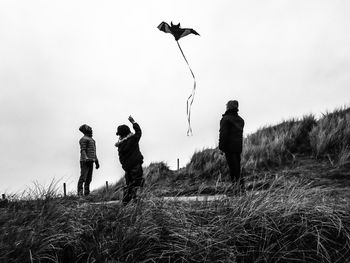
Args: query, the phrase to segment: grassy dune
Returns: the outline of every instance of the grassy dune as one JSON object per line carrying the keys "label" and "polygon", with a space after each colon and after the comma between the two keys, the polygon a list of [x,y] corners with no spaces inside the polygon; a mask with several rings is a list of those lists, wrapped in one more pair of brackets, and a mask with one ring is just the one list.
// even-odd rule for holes
{"label": "grassy dune", "polygon": [[[46,190],[37,185],[26,196],[14,197],[0,208],[0,262],[350,262],[350,214],[349,197],[344,194],[349,188],[349,167],[350,109],[341,109],[325,115],[317,121],[312,115],[299,120],[286,121],[278,125],[263,128],[245,138],[243,158],[244,173],[247,183],[247,193],[242,195],[232,195],[225,160],[216,149],[206,149],[195,153],[187,166],[177,171],[171,171],[164,162],[154,163],[145,168],[146,186],[139,201],[124,207],[118,204],[95,205],[88,200],[70,196],[66,198],[59,197],[54,184]],[[207,194],[226,193],[231,198],[210,202],[172,202],[161,200],[160,195]],[[89,199],[98,201],[119,198],[123,181],[116,184],[117,191],[96,191]]]}
{"label": "grassy dune", "polygon": [[252,191],[243,196],[212,202],[166,202],[155,198],[146,190],[140,202],[124,207],[117,205],[96,205],[73,198],[65,199],[48,196],[35,200],[10,203],[9,207],[1,209],[0,226],[0,262],[347,262],[350,258],[350,210],[346,200],[333,197],[325,190],[310,187],[303,182],[285,180],[278,177],[272,186],[263,192],[257,193]]}

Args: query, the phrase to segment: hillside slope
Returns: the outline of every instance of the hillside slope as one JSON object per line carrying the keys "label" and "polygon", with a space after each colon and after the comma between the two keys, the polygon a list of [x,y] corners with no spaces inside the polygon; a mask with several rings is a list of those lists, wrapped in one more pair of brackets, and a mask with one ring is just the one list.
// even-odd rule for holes
{"label": "hillside slope", "polygon": [[[242,172],[246,180],[247,189],[266,187],[273,178],[283,176],[288,179],[296,177],[311,181],[316,185],[324,185],[335,187],[336,185],[349,186],[350,174],[350,108],[344,108],[323,115],[323,117],[317,120],[311,115],[306,116],[299,120],[293,119],[274,126],[268,126],[260,129],[256,132],[247,136],[244,140],[244,144],[242,156]],[[230,191],[230,186],[227,167],[225,159],[218,149],[205,149],[195,153],[188,164],[178,171],[172,171],[164,162],[154,163],[145,168],[146,185],[157,195],[211,194]]]}
{"label": "hillside slope", "polygon": [[[231,193],[226,162],[217,149],[207,149],[195,153],[187,165],[178,171],[171,171],[164,162],[154,163],[145,168],[146,185],[140,199],[125,206],[119,204],[95,203],[88,199],[71,196],[62,199],[53,188],[32,190],[35,195],[23,200],[10,200],[4,207],[0,207],[0,262],[166,262],[350,262],[350,211],[348,190],[350,185],[349,148],[349,108],[325,115],[319,121],[310,116],[301,119],[284,122],[278,125],[264,128],[246,138],[243,156],[243,172],[247,182],[247,193],[215,201],[193,202],[169,201],[154,196],[175,195]],[[120,194],[123,180],[116,184],[117,190],[98,191],[90,196],[98,201],[106,200]]]}

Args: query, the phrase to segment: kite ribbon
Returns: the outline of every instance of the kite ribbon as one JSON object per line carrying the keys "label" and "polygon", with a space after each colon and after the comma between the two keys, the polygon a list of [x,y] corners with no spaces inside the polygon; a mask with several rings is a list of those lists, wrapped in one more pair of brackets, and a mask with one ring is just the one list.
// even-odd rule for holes
{"label": "kite ribbon", "polygon": [[186,58],[178,41],[176,41],[179,48],[189,68],[191,73],[194,80],[194,86],[192,92],[188,98],[187,101],[187,115],[188,125],[187,136],[189,136],[193,135],[191,125],[191,107],[194,100],[195,93],[196,89],[196,80],[193,72]]}

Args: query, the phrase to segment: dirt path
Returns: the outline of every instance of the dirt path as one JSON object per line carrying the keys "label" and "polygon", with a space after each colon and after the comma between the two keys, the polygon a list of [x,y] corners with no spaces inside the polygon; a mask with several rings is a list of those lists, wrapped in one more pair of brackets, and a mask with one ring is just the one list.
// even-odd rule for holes
{"label": "dirt path", "polygon": [[[172,202],[209,202],[223,200],[229,198],[227,195],[222,194],[220,195],[208,195],[188,196],[184,196],[164,197],[160,197],[149,199],[152,200],[162,200]],[[81,204],[84,205],[107,205],[120,204],[122,200],[114,200],[110,201],[92,202],[88,202]]]}

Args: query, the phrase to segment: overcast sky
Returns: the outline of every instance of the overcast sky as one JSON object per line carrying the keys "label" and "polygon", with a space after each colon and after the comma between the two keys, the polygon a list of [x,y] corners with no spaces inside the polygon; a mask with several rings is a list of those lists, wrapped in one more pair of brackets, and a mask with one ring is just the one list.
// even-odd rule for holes
{"label": "overcast sky", "polygon": [[[85,122],[93,127],[101,169],[94,171],[92,189],[118,180],[123,174],[114,145],[117,139],[115,134],[118,124],[129,124],[127,118],[131,114],[143,130],[140,146],[147,166],[150,162],[165,161],[175,170],[177,157],[184,166],[196,150],[217,146],[219,122],[228,100],[237,99],[240,103],[240,114],[246,121],[245,134],[251,133],[263,126],[310,113],[318,114],[350,103],[350,1],[314,0],[237,1],[231,0],[135,1],[13,1],[2,0],[0,4],[0,161],[1,192],[12,193],[31,187],[34,180],[46,186],[55,178],[67,183],[69,191],[75,191],[79,173],[79,140],[82,135],[77,129]],[[186,101],[192,90],[193,82],[190,72],[172,36],[159,31],[157,27],[161,21],[179,23],[184,27],[194,28],[201,36],[189,35],[179,41],[197,78],[197,91],[192,110],[193,137],[187,137]]]}

